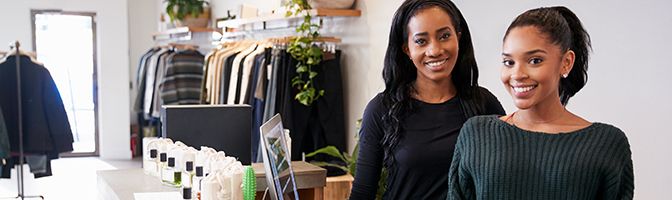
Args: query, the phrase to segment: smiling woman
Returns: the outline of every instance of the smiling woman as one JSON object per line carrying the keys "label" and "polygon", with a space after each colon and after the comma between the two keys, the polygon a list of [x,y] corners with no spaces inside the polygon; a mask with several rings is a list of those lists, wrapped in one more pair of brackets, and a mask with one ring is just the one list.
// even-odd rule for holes
{"label": "smiling woman", "polygon": [[455,142],[462,124],[470,117],[483,114],[505,114],[498,100],[487,90],[478,86],[478,73],[470,33],[465,19],[453,3],[446,0],[407,0],[396,11],[392,23],[383,72],[385,90],[370,101],[365,110],[360,131],[359,152],[354,183],[350,199],[374,199],[383,166],[389,171],[383,199],[446,199],[447,175],[453,153]]}
{"label": "smiling woman", "polygon": [[449,199],[633,199],[634,179],[630,147],[625,134],[619,129],[611,125],[596,122],[592,123],[568,111],[565,107],[569,99],[585,85],[589,49],[591,45],[589,36],[577,16],[566,7],[549,7],[529,10],[516,18],[509,27],[504,38],[501,81],[511,95],[518,110],[507,116],[481,116],[472,118],[465,123],[457,143],[449,176]]}

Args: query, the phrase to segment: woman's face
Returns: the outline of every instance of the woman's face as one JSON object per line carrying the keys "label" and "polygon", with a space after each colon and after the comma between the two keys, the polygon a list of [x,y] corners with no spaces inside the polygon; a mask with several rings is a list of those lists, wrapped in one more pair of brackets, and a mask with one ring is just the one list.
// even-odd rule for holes
{"label": "woman's face", "polygon": [[560,102],[559,95],[559,84],[563,74],[569,73],[573,64],[574,54],[572,51],[562,51],[559,46],[550,42],[547,38],[547,34],[542,33],[535,26],[525,26],[512,29],[504,41],[502,54],[503,64],[501,72],[501,80],[506,89],[511,95],[516,106],[520,109],[528,109],[540,104],[557,101]]}
{"label": "woman's face", "polygon": [[410,19],[407,28],[408,36],[406,44],[404,46],[404,51],[410,58],[414,64],[417,70],[417,81],[429,80],[435,82],[440,82],[449,80],[457,59],[459,47],[458,42],[459,33],[456,32],[452,22],[451,16],[445,11],[438,7],[431,7],[419,11]]}

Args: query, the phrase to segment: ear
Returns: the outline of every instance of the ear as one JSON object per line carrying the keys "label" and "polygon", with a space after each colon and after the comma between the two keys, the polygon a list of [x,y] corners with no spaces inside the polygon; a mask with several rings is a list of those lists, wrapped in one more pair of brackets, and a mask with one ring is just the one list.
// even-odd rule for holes
{"label": "ear", "polygon": [[562,67],[560,73],[561,71],[561,76],[564,74],[569,74],[571,71],[572,70],[575,59],[575,55],[574,51],[570,50],[568,50],[564,55],[562,59]]}
{"label": "ear", "polygon": [[410,57],[410,52],[407,44],[403,44],[402,47],[403,52],[408,56]]}

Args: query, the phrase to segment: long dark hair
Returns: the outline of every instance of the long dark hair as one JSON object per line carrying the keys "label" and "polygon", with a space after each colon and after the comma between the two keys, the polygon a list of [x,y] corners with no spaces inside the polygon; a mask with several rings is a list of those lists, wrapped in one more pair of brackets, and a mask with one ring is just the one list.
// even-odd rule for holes
{"label": "long dark hair", "polygon": [[541,32],[546,34],[552,43],[560,46],[563,53],[571,49],[575,54],[575,59],[574,64],[567,77],[560,80],[559,89],[560,100],[563,105],[567,105],[569,99],[585,86],[587,79],[587,74],[589,55],[591,48],[591,39],[578,17],[568,8],[560,6],[554,7],[545,7],[529,10],[521,14],[511,23],[506,32],[505,39],[513,28],[527,26],[534,26]]}
{"label": "long dark hair", "polygon": [[452,81],[457,90],[458,96],[462,99],[469,99],[477,97],[478,83],[477,85],[478,71],[469,29],[465,20],[461,13],[454,3],[448,0],[407,0],[395,12],[390,31],[389,40],[384,62],[383,76],[386,88],[383,92],[383,103],[389,109],[382,119],[385,126],[382,143],[385,153],[384,163],[388,167],[394,160],[393,153],[400,138],[401,126],[401,122],[405,116],[412,110],[411,99],[411,94],[417,73],[413,63],[404,52],[403,48],[407,41],[408,35],[407,26],[410,19],[421,10],[433,7],[441,8],[451,16],[452,24],[454,25],[456,32],[460,33],[458,44],[459,46],[458,58],[451,74]]}

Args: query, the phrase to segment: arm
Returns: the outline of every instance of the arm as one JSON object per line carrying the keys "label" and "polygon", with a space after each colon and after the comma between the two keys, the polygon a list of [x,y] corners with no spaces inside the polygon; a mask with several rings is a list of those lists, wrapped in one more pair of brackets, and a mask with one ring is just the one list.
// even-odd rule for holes
{"label": "arm", "polygon": [[622,139],[617,148],[621,150],[620,157],[617,162],[614,162],[615,167],[608,171],[605,177],[603,177],[603,184],[601,188],[603,188],[599,195],[604,199],[613,199],[626,200],[633,199],[634,191],[634,182],[633,165],[631,155],[630,146],[625,135],[621,130],[617,130]]}
{"label": "arm", "polygon": [[475,199],[476,196],[474,192],[475,187],[471,175],[468,170],[466,170],[463,164],[464,162],[464,141],[467,137],[466,136],[468,131],[473,130],[468,121],[464,126],[460,132],[456,146],[448,176],[448,189],[447,200],[454,200]]}
{"label": "arm", "polygon": [[370,102],[365,111],[362,121],[362,126],[360,131],[359,150],[356,168],[356,172],[351,194],[349,199],[354,200],[363,199],[368,200],[375,199],[381,172],[384,153],[380,142],[383,134],[383,126],[381,126],[382,112],[376,112],[379,111],[376,99],[375,99]]}
{"label": "arm", "polygon": [[491,92],[486,89],[481,87],[480,89],[483,97],[485,101],[485,115],[490,115],[494,114],[499,115],[506,115],[506,113],[501,104],[498,100],[496,96],[494,96]]}

